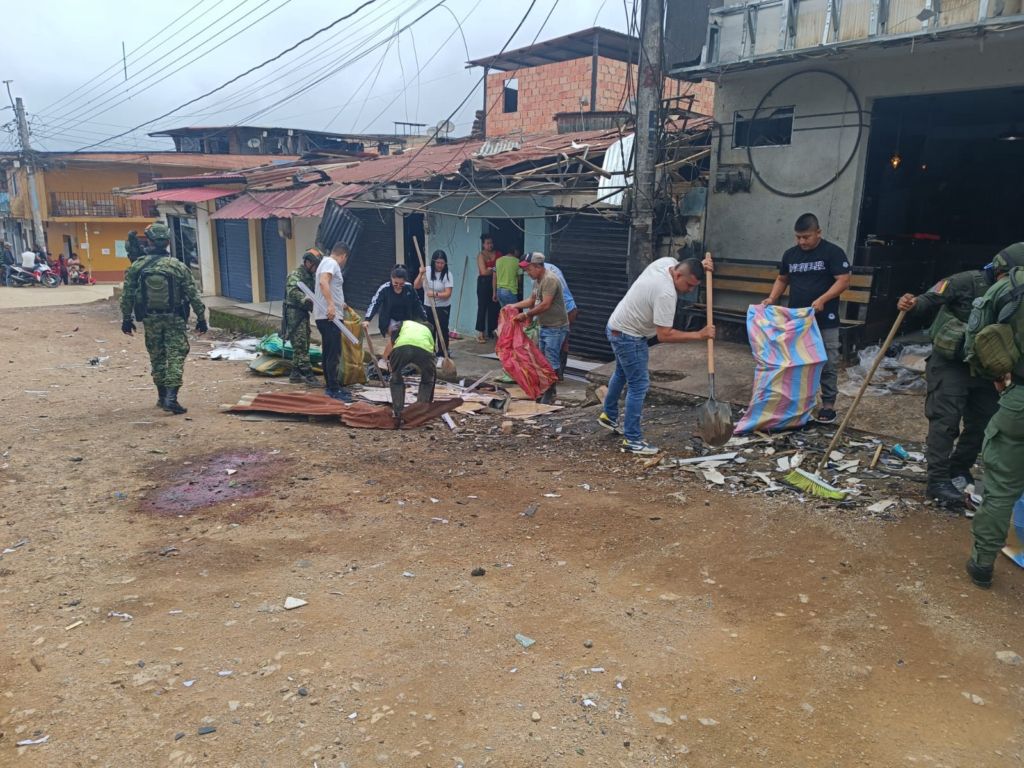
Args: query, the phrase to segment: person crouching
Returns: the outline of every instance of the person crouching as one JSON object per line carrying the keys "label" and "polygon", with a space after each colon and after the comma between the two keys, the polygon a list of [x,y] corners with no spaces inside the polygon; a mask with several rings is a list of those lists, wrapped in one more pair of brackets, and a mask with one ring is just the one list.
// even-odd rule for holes
{"label": "person crouching", "polygon": [[435,351],[433,331],[429,325],[411,320],[404,320],[395,327],[387,342],[384,353],[391,371],[390,390],[396,429],[401,425],[401,416],[405,403],[405,386],[403,371],[407,366],[412,366],[420,372],[420,382],[417,398],[417,403],[429,403],[433,401],[436,372]]}

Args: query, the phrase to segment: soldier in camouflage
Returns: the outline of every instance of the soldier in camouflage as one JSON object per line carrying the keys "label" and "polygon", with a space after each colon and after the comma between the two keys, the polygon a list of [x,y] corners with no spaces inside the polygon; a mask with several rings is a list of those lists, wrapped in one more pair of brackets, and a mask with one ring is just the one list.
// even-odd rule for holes
{"label": "soldier in camouflage", "polygon": [[289,379],[290,383],[304,383],[310,386],[320,386],[320,382],[311,369],[309,356],[310,336],[310,313],[312,309],[312,302],[298,286],[302,284],[315,293],[315,274],[322,258],[321,251],[311,247],[303,255],[301,265],[290,273],[287,279],[282,326],[282,338],[291,342],[292,348],[292,369]]}
{"label": "soldier in camouflage", "polygon": [[933,350],[928,359],[926,371],[927,387],[925,414],[929,422],[926,449],[928,476],[927,495],[946,508],[959,509],[963,507],[965,487],[974,482],[971,471],[981,450],[986,427],[998,408],[998,394],[990,381],[973,375],[963,359],[962,340],[974,301],[985,294],[994,283],[996,272],[1005,272],[1009,265],[995,262],[985,268],[958,273],[942,280],[919,297],[907,293],[899,299],[897,307],[912,316],[922,316],[932,321],[929,333],[933,342]]}
{"label": "soldier in camouflage", "polygon": [[[187,323],[190,306],[197,316],[195,328],[198,333],[205,333],[208,329],[205,314],[205,307],[200,297],[190,270],[179,260],[171,256],[168,250],[170,234],[166,224],[155,222],[145,229],[145,234],[148,244],[143,255],[136,260],[126,272],[121,300],[122,332],[132,336],[136,328],[133,317],[144,324],[145,342],[150,357],[152,376],[158,391],[158,407],[173,414],[183,414],[188,410],[178,402],[178,392],[182,384],[184,362],[189,350]],[[174,306],[156,308],[146,301],[146,283],[150,275],[159,275],[165,279]]]}

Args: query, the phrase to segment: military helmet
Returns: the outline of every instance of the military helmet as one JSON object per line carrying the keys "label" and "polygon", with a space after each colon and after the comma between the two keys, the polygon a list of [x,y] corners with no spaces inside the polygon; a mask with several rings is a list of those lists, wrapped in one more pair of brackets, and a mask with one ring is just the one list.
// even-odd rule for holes
{"label": "military helmet", "polygon": [[1001,250],[993,259],[991,265],[996,272],[1007,272],[1014,267],[1024,266],[1024,242],[1019,242],[1010,245]]}
{"label": "military helmet", "polygon": [[170,239],[170,231],[165,223],[158,221],[147,226],[144,232],[145,236],[150,242],[155,244],[160,243],[167,243]]}
{"label": "military helmet", "polygon": [[320,250],[316,248],[309,248],[303,253],[302,262],[309,261],[315,266],[319,266],[322,259],[322,254]]}

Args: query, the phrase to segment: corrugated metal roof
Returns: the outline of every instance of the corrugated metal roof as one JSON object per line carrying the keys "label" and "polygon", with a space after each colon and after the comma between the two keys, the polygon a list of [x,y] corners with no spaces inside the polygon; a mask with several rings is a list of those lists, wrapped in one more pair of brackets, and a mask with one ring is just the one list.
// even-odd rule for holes
{"label": "corrugated metal roof", "polygon": [[202,202],[234,194],[234,191],[215,187],[192,187],[188,188],[157,190],[131,195],[129,199],[140,200],[160,200],[180,202]]}
{"label": "corrugated metal roof", "polygon": [[44,160],[91,164],[98,163],[113,163],[135,165],[169,166],[207,168],[214,171],[225,170],[236,170],[298,160],[296,156],[262,155],[236,155],[170,152],[132,153],[99,152],[95,153],[40,153]]}
{"label": "corrugated metal roof", "polygon": [[268,192],[248,191],[211,215],[211,219],[252,219],[310,217],[320,216],[323,212],[326,202],[329,198],[351,200],[364,191],[364,185],[340,185],[329,183],[323,183],[291,189]]}

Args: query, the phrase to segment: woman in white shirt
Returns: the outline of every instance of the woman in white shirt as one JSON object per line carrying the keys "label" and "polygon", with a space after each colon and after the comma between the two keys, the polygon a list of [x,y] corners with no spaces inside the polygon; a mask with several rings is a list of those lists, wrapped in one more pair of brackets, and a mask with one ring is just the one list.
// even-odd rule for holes
{"label": "woman in white shirt", "polygon": [[[432,313],[428,310],[432,306],[436,308],[440,328],[435,330],[435,335],[439,332],[447,345],[449,341],[450,314],[453,290],[453,280],[448,267],[448,258],[445,250],[436,250],[432,255],[430,267],[422,267],[414,283],[415,290],[423,290],[425,307],[428,311],[428,317],[433,320]],[[438,357],[443,356],[439,343],[436,348]]]}

